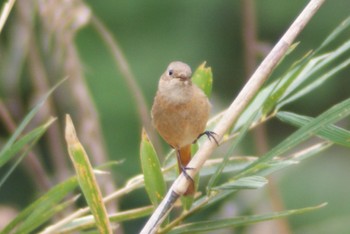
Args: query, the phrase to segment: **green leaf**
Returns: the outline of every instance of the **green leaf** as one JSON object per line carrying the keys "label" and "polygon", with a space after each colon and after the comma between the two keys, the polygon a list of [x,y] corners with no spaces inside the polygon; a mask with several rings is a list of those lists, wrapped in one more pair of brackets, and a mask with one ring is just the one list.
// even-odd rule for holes
{"label": "green leaf", "polygon": [[301,86],[301,88],[289,96],[280,101],[277,106],[277,109],[279,109],[287,104],[288,104],[311,92],[323,84],[332,77],[338,72],[345,68],[349,66],[350,62],[350,59],[348,59],[343,62],[338,64],[331,69],[325,72],[314,81],[308,84]]}
{"label": "green leaf", "polygon": [[237,180],[231,181],[227,183],[222,184],[222,185],[212,188],[214,190],[231,190],[238,189],[236,190],[245,189],[255,189],[263,187],[264,185],[268,183],[267,179],[263,178],[265,177],[257,176],[251,176],[247,177],[240,178]]}
{"label": "green leaf", "polygon": [[22,150],[24,150],[25,146],[29,144],[38,140],[44,133],[51,124],[56,120],[55,118],[51,118],[48,122],[36,128],[25,135],[18,140],[5,150],[1,152],[0,157],[0,167],[1,167],[12,158],[19,152]]}
{"label": "green leaf", "polygon": [[0,188],[1,188],[8,178],[23,159],[28,153],[35,144],[45,132],[50,125],[55,121],[55,118],[51,118],[44,124],[40,126],[23,137],[14,144],[6,151],[4,153],[0,159],[0,167],[5,163],[16,155],[16,153],[22,150],[21,154],[15,162],[10,167],[7,171],[2,177],[0,181]]}
{"label": "green leaf", "polygon": [[[341,46],[334,50],[324,54],[315,56],[333,41],[339,37],[341,33],[346,32],[350,25],[350,16],[328,36],[325,40],[314,52],[310,51],[302,58],[291,66],[284,75],[275,81],[269,84],[260,91],[248,107],[241,115],[235,125],[235,129],[240,128],[246,121],[247,117],[257,110],[260,110],[263,105],[263,108],[258,118],[264,117],[275,108],[276,110],[280,109],[285,105],[311,92],[329,79],[336,73],[349,65],[349,55],[345,54],[349,51],[349,41],[346,42]],[[345,61],[341,61],[342,58]],[[338,62],[335,64],[331,63]]]}
{"label": "green leaf", "polygon": [[238,136],[237,137],[231,145],[224,158],[222,162],[217,169],[215,173],[210,179],[208,183],[207,190],[209,191],[217,182],[224,169],[228,163],[229,162],[229,158],[232,154],[234,150],[243,139],[247,132],[248,132],[249,128],[253,122],[256,117],[258,113],[258,111],[251,116],[239,132]]}
{"label": "green leaf", "polygon": [[284,95],[285,95],[286,91],[288,88],[298,76],[305,65],[310,56],[310,53],[308,53],[299,61],[294,64],[293,64],[291,68],[287,70],[286,74],[285,74],[279,79],[275,82],[274,87],[271,91],[271,93],[267,98],[263,106],[263,107],[262,111],[263,115],[267,115],[275,106],[279,99]]}
{"label": "green leaf", "polygon": [[95,219],[97,228],[101,233],[112,233],[111,227],[107,212],[105,206],[103,202],[102,195],[96,179],[91,165],[85,150],[79,141],[76,135],[74,127],[71,119],[69,115],[66,115],[66,121],[65,136],[67,143],[68,148],[68,152],[73,163],[76,173],[79,184],[85,198]]}
{"label": "green leaf", "polygon": [[150,200],[155,207],[161,202],[165,195],[166,191],[166,184],[162,172],[160,163],[157,155],[154,148],[147,135],[143,129],[141,140],[140,151],[141,166],[143,171],[145,186],[148,195]]}
{"label": "green leaf", "polygon": [[[254,176],[267,176],[271,174],[276,171],[284,169],[284,168],[298,164],[298,162],[307,158],[314,156],[323,151],[329,148],[332,144],[328,142],[322,142],[324,143],[319,143],[300,150],[290,155],[285,158],[274,158],[270,161],[261,163],[255,166],[254,167],[254,172],[252,169],[251,171]],[[197,209],[202,209],[213,205],[213,204],[223,200],[228,196],[229,196],[240,190],[236,189],[232,189],[228,190],[220,190],[216,193],[212,193],[209,200],[207,196],[203,196],[195,201],[191,210],[189,211],[190,213]],[[246,157],[241,157],[237,158],[233,156],[231,160],[232,164],[230,169],[227,167],[224,169],[228,169],[236,173],[239,169],[240,171],[242,167],[246,167],[251,164],[259,158],[255,157],[250,157],[246,160],[242,160]]]}
{"label": "green leaf", "polygon": [[43,105],[47,99],[52,93],[54,90],[58,88],[58,86],[62,84],[66,79],[66,78],[59,82],[44,95],[41,99],[34,107],[25,117],[21,123],[16,129],[16,130],[9,139],[5,145],[2,149],[0,153],[0,158],[2,154],[3,155],[4,152],[8,150],[20,135],[23,131],[24,129],[29,123],[35,115]]}
{"label": "green leaf", "polygon": [[[336,126],[334,125],[327,125],[315,134],[324,139],[343,146],[350,147],[350,131],[344,129]],[[288,112],[277,112],[277,117],[282,121],[290,124],[294,126],[301,127],[307,124],[313,120],[314,118],[309,117],[296,114]]]}
{"label": "green leaf", "polygon": [[274,158],[268,162],[262,163],[255,167],[255,175],[266,176],[290,166],[296,165],[297,164],[301,161],[303,160],[319,154],[319,153],[324,151],[329,148],[332,144],[333,143],[325,142],[321,142],[323,143],[318,143],[314,145],[309,146],[294,153],[285,157],[276,159],[277,158]]}
{"label": "green leaf", "polygon": [[49,220],[52,217],[56,214],[57,214],[66,208],[70,206],[72,206],[75,201],[75,199],[74,198],[64,202],[56,205],[50,209],[40,210],[40,209],[32,211],[34,212],[24,221],[26,222],[17,229],[16,228],[16,233],[29,233],[33,231],[38,227]]}
{"label": "green leaf", "polygon": [[[316,57],[312,57],[316,53],[308,54],[312,56],[306,56],[295,66],[293,65],[291,70],[286,73],[281,79],[281,83],[267,100],[264,106],[264,113],[266,113],[272,109],[278,101],[277,109],[279,109],[283,106],[309,93],[324,83],[332,77],[338,72],[347,67],[350,63],[350,59],[340,62],[335,66],[330,66],[332,62],[344,55],[350,48],[350,41],[346,41],[343,45],[332,51]],[[316,75],[321,72],[322,70],[322,74]]]}
{"label": "green leaf", "polygon": [[273,157],[280,156],[292,148],[309,138],[314,134],[320,130],[325,126],[331,124],[340,120],[346,117],[350,114],[350,98],[332,107],[322,114],[295,132],[271,150],[250,165],[235,178],[239,178],[248,174],[252,171],[254,171],[256,166],[273,158]]}
{"label": "green leaf", "polygon": [[[49,215],[50,210],[58,211],[57,206],[60,207],[57,205],[61,200],[75,189],[78,184],[75,177],[67,180],[57,185],[41,197],[26,208],[20,213],[3,229],[1,233],[4,234],[11,233],[18,227],[19,229],[28,231],[27,234],[31,230],[35,229],[44,223],[56,213],[51,212]],[[41,215],[45,213],[45,216]],[[26,229],[30,227],[30,230]]]}
{"label": "green leaf", "polygon": [[271,220],[288,217],[288,216],[295,215],[303,214],[307,212],[314,211],[323,207],[327,204],[325,203],[314,207],[310,207],[299,209],[276,212],[268,214],[247,216],[236,217],[232,218],[217,220],[212,220],[204,221],[193,223],[185,224],[177,227],[170,231],[169,234],[191,233],[195,233],[211,231],[226,228],[231,228],[243,226],[252,224],[264,221]]}
{"label": "green leaf", "polygon": [[191,79],[194,84],[195,84],[204,91],[205,94],[209,97],[211,96],[212,86],[213,81],[213,77],[211,69],[211,67],[205,67],[206,63],[207,62],[203,62],[196,70],[193,75]]}
{"label": "green leaf", "polygon": [[350,26],[350,17],[349,17],[343,21],[331,34],[327,36],[327,37],[322,43],[315,53],[316,53],[320,51],[330,44],[333,41],[342,33],[347,31],[347,30]]}
{"label": "green leaf", "polygon": [[[238,172],[254,161],[257,160],[257,157],[247,156],[232,156],[228,158],[228,161],[222,172],[223,173],[233,174]],[[211,159],[207,160],[205,164],[199,173],[201,177],[213,175],[215,174],[217,170],[221,165],[224,159],[222,158],[218,158],[220,159]]]}

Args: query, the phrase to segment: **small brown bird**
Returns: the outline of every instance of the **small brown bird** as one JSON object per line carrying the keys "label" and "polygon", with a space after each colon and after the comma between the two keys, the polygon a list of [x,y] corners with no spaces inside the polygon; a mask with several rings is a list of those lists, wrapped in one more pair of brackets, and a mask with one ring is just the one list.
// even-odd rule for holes
{"label": "small brown bird", "polygon": [[214,133],[209,131],[205,131],[206,124],[208,119],[211,106],[207,97],[202,90],[192,83],[191,78],[192,72],[190,67],[182,62],[176,61],[171,63],[161,77],[159,83],[158,88],[151,111],[153,124],[159,133],[170,146],[176,150],[178,162],[179,171],[184,173],[186,177],[192,181],[184,195],[192,195],[194,192],[194,185],[193,180],[186,172],[187,168],[186,166],[189,162],[191,158],[191,144],[195,142],[199,137],[205,134],[216,141],[213,135]]}

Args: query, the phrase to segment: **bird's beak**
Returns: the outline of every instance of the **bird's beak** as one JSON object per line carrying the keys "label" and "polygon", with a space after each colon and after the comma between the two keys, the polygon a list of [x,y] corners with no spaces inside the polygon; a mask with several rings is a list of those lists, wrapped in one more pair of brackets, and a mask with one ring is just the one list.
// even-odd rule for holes
{"label": "bird's beak", "polygon": [[179,73],[181,74],[178,74],[177,79],[178,77],[181,81],[185,81],[190,79],[191,77],[190,78],[187,74],[183,73]]}

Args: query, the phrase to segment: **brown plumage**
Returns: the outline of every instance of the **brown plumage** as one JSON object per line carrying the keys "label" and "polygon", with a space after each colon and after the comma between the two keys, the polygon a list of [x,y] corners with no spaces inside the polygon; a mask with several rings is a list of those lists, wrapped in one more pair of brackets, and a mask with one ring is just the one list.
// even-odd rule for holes
{"label": "brown plumage", "polygon": [[[177,151],[178,157],[178,164],[180,172],[186,173],[186,166],[191,158],[191,145],[205,130],[206,124],[209,117],[210,108],[210,104],[207,97],[204,92],[191,82],[191,77],[192,73],[190,67],[184,63],[176,61],[171,63],[161,77],[159,82],[158,89],[152,108],[152,116],[153,124],[159,133],[167,143]],[[193,194],[194,190],[193,179],[192,181],[185,195]]]}

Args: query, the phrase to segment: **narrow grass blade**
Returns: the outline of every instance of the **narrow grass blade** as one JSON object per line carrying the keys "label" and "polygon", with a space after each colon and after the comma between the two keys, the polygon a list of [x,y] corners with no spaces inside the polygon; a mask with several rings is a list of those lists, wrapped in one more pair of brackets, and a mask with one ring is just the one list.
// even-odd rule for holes
{"label": "narrow grass blade", "polygon": [[65,78],[59,82],[45,94],[42,98],[34,107],[25,117],[17,128],[15,132],[14,132],[0,152],[0,156],[11,147],[11,146],[16,140],[23,131],[24,129],[43,105],[44,103],[47,99],[53,92],[56,88],[62,84],[67,78]]}
{"label": "narrow grass blade", "polygon": [[265,101],[262,109],[263,115],[266,115],[273,109],[280,98],[285,95],[288,89],[297,78],[300,73],[305,65],[306,65],[311,56],[308,52],[303,58],[291,66],[284,75],[275,82],[274,87],[271,91],[271,94],[267,97],[266,101]]}
{"label": "narrow grass blade", "polygon": [[[350,59],[347,59],[334,65],[335,66],[330,66],[334,61],[338,59],[350,50],[350,41],[347,41],[342,45],[335,50],[326,54],[322,55],[311,60],[308,65],[298,77],[277,105],[277,109],[279,109],[283,106],[309,93],[318,87],[323,84],[331,78],[338,72],[348,67],[350,63]],[[315,76],[316,73],[322,71],[320,75]],[[324,71],[321,69],[326,69],[327,65],[329,67],[328,70]]]}
{"label": "narrow grass blade", "polygon": [[268,214],[247,216],[235,217],[230,219],[212,220],[193,223],[185,224],[175,228],[168,233],[170,234],[191,233],[195,233],[211,231],[226,228],[231,228],[243,226],[252,224],[264,221],[271,220],[288,217],[288,216],[295,215],[303,214],[307,212],[314,211],[323,207],[327,204],[325,203],[314,207],[309,207],[300,209],[290,210],[280,212],[276,212]]}
{"label": "narrow grass blade", "polygon": [[[257,157],[249,156],[232,156],[228,158],[228,161],[226,165],[222,171],[222,173],[228,173],[232,174],[236,173],[244,168],[250,164],[254,161],[257,160]],[[211,159],[207,160],[205,164],[199,173],[201,177],[214,175],[216,173],[217,169],[222,163],[224,159],[222,158],[218,158],[220,159]]]}
{"label": "narrow grass blade", "polygon": [[77,187],[78,183],[75,177],[67,180],[57,185],[26,208],[13,219],[1,232],[3,234],[11,233],[18,227],[25,229],[22,227],[27,227],[31,226],[35,229],[47,221],[47,219],[51,218],[53,214],[49,215],[46,215],[46,219],[43,220],[41,216],[42,213],[46,213],[50,210],[55,208],[62,199],[70,193]]}
{"label": "narrow grass blade", "polygon": [[254,171],[254,167],[261,163],[265,162],[277,156],[281,156],[281,155],[302,142],[309,138],[314,134],[319,131],[327,125],[331,124],[340,120],[350,115],[350,99],[346,99],[346,100],[332,107],[322,114],[298,130],[288,137],[275,147],[250,165],[237,176],[237,178],[248,175],[252,171]]}
{"label": "narrow grass blade", "polygon": [[287,158],[290,158],[297,161],[298,162],[311,157],[319,154],[319,153],[324,151],[331,147],[334,144],[330,142],[322,142],[317,144],[316,144],[301,150],[290,156]]}
{"label": "narrow grass blade", "polygon": [[19,152],[22,150],[24,150],[26,145],[30,144],[31,142],[36,141],[42,136],[50,125],[57,119],[53,118],[52,118],[44,124],[36,128],[25,135],[19,139],[8,148],[0,154],[0,167],[1,167],[12,158]]}
{"label": "narrow grass blade", "polygon": [[161,166],[157,155],[154,148],[147,135],[143,129],[141,139],[140,152],[141,166],[143,171],[145,186],[148,195],[151,202],[155,207],[161,202],[165,195],[166,191],[166,184],[161,170]]}
{"label": "narrow grass blade", "polygon": [[76,135],[74,127],[71,119],[69,115],[66,115],[66,121],[65,136],[67,143],[68,148],[68,152],[73,163],[76,173],[79,184],[85,198],[95,219],[97,229],[102,233],[112,233],[111,227],[107,212],[104,204],[102,200],[102,195],[99,187],[96,180],[92,167],[90,163],[87,155],[83,147],[79,141]]}
{"label": "narrow grass blade", "polygon": [[16,233],[31,233],[41,225],[45,223],[56,214],[60,212],[64,209],[72,205],[76,200],[76,198],[72,198],[65,202],[58,204],[54,206],[50,209],[40,210],[34,210],[34,211],[25,221],[17,230],[16,228]]}
{"label": "narrow grass blade", "polygon": [[350,26],[350,17],[349,17],[343,21],[332,33],[328,35],[326,39],[324,40],[320,46],[315,52],[316,53],[317,53],[326,47],[333,41],[342,33],[347,31]]}
{"label": "narrow grass blade", "polygon": [[245,124],[240,131],[238,136],[231,145],[223,160],[223,161],[217,169],[215,173],[210,179],[208,183],[207,190],[209,191],[217,182],[222,172],[229,161],[229,158],[232,154],[234,150],[244,137],[248,131],[250,129],[249,128],[256,117],[258,112],[256,111],[248,120]]}
{"label": "narrow grass blade", "polygon": [[8,178],[17,167],[23,159],[28,153],[40,138],[45,132],[50,125],[55,121],[55,118],[51,118],[48,122],[37,128],[19,140],[14,144],[6,151],[4,153],[3,157],[0,158],[0,167],[9,160],[15,156],[17,152],[22,151],[21,155],[19,156],[15,162],[10,167],[7,171],[1,178],[0,183],[0,188],[1,188]]}
{"label": "narrow grass blade", "polygon": [[195,84],[204,91],[204,92],[209,98],[211,95],[213,79],[213,75],[211,69],[211,67],[204,67],[206,66],[206,62],[203,62],[196,70],[193,75],[191,79],[194,84]]}
{"label": "narrow grass blade", "polygon": [[296,62],[278,79],[269,84],[265,87],[259,92],[251,103],[241,115],[235,125],[234,130],[241,128],[245,124],[247,119],[255,112],[261,110],[258,114],[256,120],[263,118],[273,109],[281,98],[285,96],[289,88],[293,83],[310,59],[312,55],[312,52],[308,52],[308,53],[301,58],[301,59]]}
{"label": "narrow grass blade", "polygon": [[[324,139],[343,146],[350,147],[350,131],[344,129],[336,126],[334,125],[327,125],[319,131],[315,133],[317,134],[316,135]],[[301,127],[307,124],[313,120],[314,118],[309,117],[296,114],[288,112],[278,112],[277,114],[277,118],[278,118],[282,121],[290,124],[297,127]]]}
{"label": "narrow grass blade", "polygon": [[255,189],[260,188],[267,184],[268,182],[266,178],[259,176],[250,176],[248,177],[244,177],[237,180],[232,181],[228,182],[216,187],[212,188],[214,190],[231,190],[250,189]]}
{"label": "narrow grass blade", "polygon": [[[276,171],[281,170],[287,167],[295,165],[302,160],[317,155],[321,152],[329,148],[333,144],[328,142],[322,142],[324,143],[319,143],[306,148],[286,157],[286,158],[275,159],[275,158],[267,162],[263,162],[254,167],[254,176],[262,176],[264,177],[269,175]],[[227,197],[237,192],[239,188],[235,189],[231,189],[227,190],[218,190],[218,193],[213,194],[212,193],[210,197],[204,196],[196,200],[190,212],[194,209],[203,209],[213,205],[213,204],[223,200]],[[241,164],[237,168],[233,167],[235,171],[240,168],[247,166],[259,158],[252,157],[252,159],[245,162],[240,160],[237,162]],[[247,178],[246,176],[242,178]],[[232,162],[237,161],[233,160]]]}

